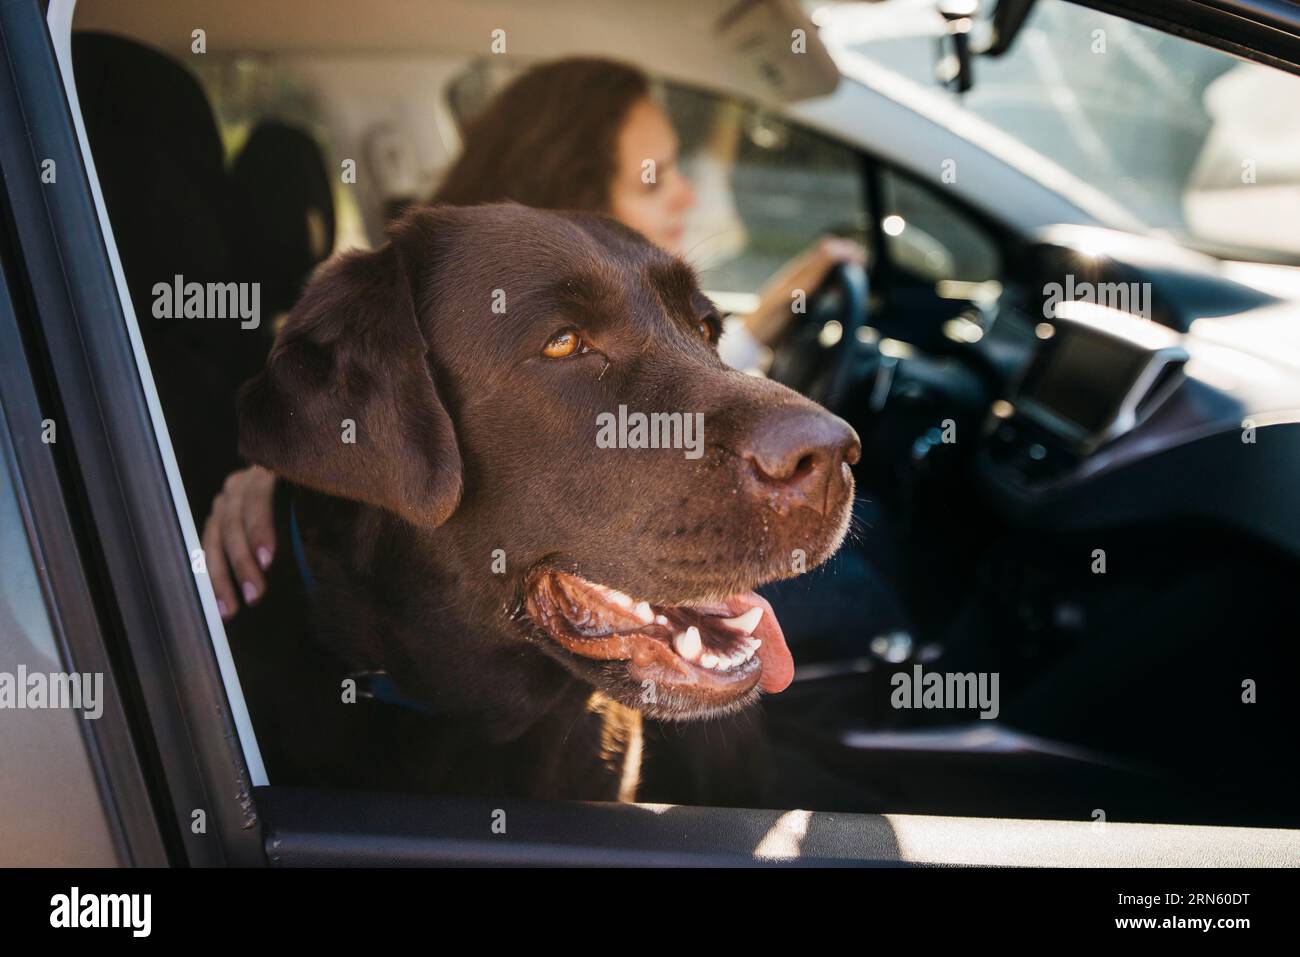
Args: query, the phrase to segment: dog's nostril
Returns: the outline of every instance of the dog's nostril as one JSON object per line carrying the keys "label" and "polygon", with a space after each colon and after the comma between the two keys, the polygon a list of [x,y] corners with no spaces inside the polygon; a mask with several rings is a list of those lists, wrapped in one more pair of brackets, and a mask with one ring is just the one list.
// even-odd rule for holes
{"label": "dog's nostril", "polygon": [[818,470],[820,457],[816,451],[797,450],[793,454],[781,455],[757,455],[749,456],[749,461],[760,478],[768,482],[782,484],[800,484]]}
{"label": "dog's nostril", "polygon": [[821,411],[800,410],[794,413],[784,412],[766,420],[748,438],[741,450],[755,476],[766,489],[760,493],[766,495],[777,489],[790,503],[801,502],[817,509],[825,507],[832,484],[842,481],[843,464],[854,464],[860,458],[860,441],[848,424]]}

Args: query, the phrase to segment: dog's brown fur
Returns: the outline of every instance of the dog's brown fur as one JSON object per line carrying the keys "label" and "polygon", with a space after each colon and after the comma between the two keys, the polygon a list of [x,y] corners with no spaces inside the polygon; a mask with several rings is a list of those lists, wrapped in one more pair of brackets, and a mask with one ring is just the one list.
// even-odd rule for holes
{"label": "dog's brown fur", "polygon": [[[408,769],[414,785],[432,790],[606,799],[633,797],[641,713],[663,720],[688,720],[726,711],[670,694],[649,705],[621,664],[569,654],[522,613],[529,578],[545,567],[570,571],[656,603],[679,604],[716,600],[792,574],[789,555],[799,549],[811,568],[836,550],[847,525],[858,439],[842,421],[778,384],[727,369],[715,354],[720,321],[686,266],[611,220],[592,215],[548,213],[510,204],[469,208],[430,207],[407,214],[378,251],[346,254],[320,270],[279,334],[266,370],[247,386],[241,399],[241,451],[295,484],[294,506],[315,588],[312,597],[318,638],[351,669],[385,671],[437,716],[404,718],[384,762]],[[596,449],[596,416],[622,404],[633,410],[702,412],[706,426],[704,455],[692,461],[679,449]],[[561,360],[541,357],[543,344],[565,326],[579,329],[593,351]],[[729,707],[740,708],[758,698],[754,689]],[[493,573],[493,556],[504,556],[506,573]],[[342,441],[350,419],[356,442]]]}

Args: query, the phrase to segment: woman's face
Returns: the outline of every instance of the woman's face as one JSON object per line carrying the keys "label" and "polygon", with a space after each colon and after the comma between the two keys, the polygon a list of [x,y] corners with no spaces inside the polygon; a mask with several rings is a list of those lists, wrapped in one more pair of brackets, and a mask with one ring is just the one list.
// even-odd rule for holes
{"label": "woman's face", "polygon": [[630,109],[619,134],[616,172],[610,191],[610,215],[637,230],[660,247],[674,254],[682,254],[686,215],[697,200],[693,189],[678,167],[678,140],[666,113],[650,99],[642,99]]}

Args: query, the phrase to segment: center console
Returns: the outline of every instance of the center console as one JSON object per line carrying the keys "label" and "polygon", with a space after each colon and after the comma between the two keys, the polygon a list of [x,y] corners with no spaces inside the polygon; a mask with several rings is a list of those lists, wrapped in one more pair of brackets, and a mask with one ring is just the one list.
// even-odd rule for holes
{"label": "center console", "polygon": [[1051,482],[1073,470],[1088,455],[1139,427],[1178,387],[1187,357],[1176,332],[1118,310],[1081,302],[1059,302],[1051,320],[1038,325],[1037,334],[1042,344],[1009,400],[996,403],[992,413],[989,455],[993,464],[1011,483],[1030,487]]}

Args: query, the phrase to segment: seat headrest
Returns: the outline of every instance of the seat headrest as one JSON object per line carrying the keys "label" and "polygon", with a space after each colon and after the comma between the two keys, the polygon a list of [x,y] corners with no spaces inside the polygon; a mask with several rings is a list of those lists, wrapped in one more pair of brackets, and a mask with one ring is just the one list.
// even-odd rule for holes
{"label": "seat headrest", "polygon": [[259,274],[265,276],[264,303],[271,312],[287,309],[293,304],[313,269],[332,253],[335,237],[335,213],[331,186],[321,148],[307,132],[281,122],[266,120],[256,126],[232,165],[229,177],[243,207],[239,229],[238,253],[256,265]]}
{"label": "seat headrest", "polygon": [[141,294],[136,280],[161,281],[178,272],[190,277],[218,276],[228,266],[229,193],[219,132],[205,94],[195,78],[173,59],[133,41],[104,33],[74,33],[72,40],[73,62],[79,102],[94,161],[134,297]]}

